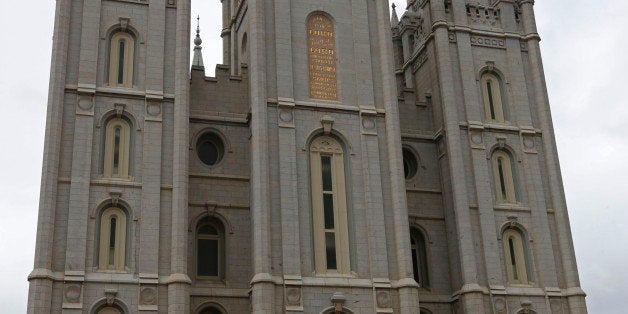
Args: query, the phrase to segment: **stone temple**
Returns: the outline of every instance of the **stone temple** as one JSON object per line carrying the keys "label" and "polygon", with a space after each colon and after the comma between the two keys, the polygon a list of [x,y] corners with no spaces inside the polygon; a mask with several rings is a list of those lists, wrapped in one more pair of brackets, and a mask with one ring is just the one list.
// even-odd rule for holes
{"label": "stone temple", "polygon": [[408,0],[406,8],[393,8],[386,0],[221,0],[223,29],[223,64],[217,65],[215,77],[206,77],[199,33],[194,41],[189,0],[57,0],[35,262],[30,277],[28,313],[193,313],[436,313],[586,313],[585,293],[580,287],[544,75],[532,0]]}

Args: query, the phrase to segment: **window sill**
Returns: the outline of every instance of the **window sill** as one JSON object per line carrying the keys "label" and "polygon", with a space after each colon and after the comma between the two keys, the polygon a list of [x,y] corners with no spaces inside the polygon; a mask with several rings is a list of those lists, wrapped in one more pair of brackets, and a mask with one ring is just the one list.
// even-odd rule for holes
{"label": "window sill", "polygon": [[532,210],[528,207],[521,204],[503,203],[493,204],[493,209],[497,211],[516,211],[525,212],[529,212]]}

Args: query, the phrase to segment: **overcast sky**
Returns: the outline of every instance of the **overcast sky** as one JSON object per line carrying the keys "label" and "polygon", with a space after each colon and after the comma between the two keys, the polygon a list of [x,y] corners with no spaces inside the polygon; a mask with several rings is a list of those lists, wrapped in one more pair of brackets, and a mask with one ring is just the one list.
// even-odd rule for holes
{"label": "overcast sky", "polygon": [[[623,125],[628,121],[628,108],[625,97],[628,86],[628,43],[625,39],[628,31],[625,14],[628,10],[628,0],[537,0],[535,5],[537,21],[541,36],[544,62],[566,193],[582,287],[588,294],[589,313],[612,314],[626,314],[626,286],[628,282],[628,228],[624,225],[628,220],[628,128]],[[0,249],[2,255],[0,262],[0,302],[3,313],[25,313],[28,289],[27,276],[32,269],[35,240],[51,48],[55,0],[9,1],[0,12],[0,140],[3,148],[0,152]],[[213,73],[213,64],[221,62],[220,41],[220,8],[218,0],[194,1],[193,14],[200,14],[205,62],[209,74]],[[396,0],[400,16],[405,0]]]}

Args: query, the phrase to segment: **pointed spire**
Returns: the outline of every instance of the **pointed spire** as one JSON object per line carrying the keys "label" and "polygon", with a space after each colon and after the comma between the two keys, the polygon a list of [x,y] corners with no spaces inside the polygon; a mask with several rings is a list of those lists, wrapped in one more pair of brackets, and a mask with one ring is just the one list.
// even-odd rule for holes
{"label": "pointed spire", "polygon": [[194,40],[195,47],[194,48],[194,53],[193,60],[192,64],[193,66],[204,67],[203,59],[201,51],[202,50],[201,43],[202,45],[202,40],[200,36],[200,16],[198,16],[197,19],[197,23],[196,36]]}
{"label": "pointed spire", "polygon": [[394,2],[392,5],[392,12],[391,23],[391,27],[396,27],[399,23],[399,19],[396,10],[396,6]]}

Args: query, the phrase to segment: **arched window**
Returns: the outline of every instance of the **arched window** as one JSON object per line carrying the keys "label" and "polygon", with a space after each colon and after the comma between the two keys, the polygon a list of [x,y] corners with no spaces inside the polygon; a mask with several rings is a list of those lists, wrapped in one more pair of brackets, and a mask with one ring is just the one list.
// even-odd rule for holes
{"label": "arched window", "polygon": [[100,314],[120,314],[125,313],[117,307],[113,306],[107,306],[102,308],[95,313]]}
{"label": "arched window", "polygon": [[509,153],[503,150],[496,150],[492,156],[492,164],[497,203],[509,203],[513,204],[517,202],[514,174],[512,159]]}
{"label": "arched window", "polygon": [[126,243],[127,217],[124,211],[119,208],[113,207],[103,211],[100,218],[99,247],[99,261],[98,265],[100,270],[111,270],[124,271],[126,259]]}
{"label": "arched window", "polygon": [[203,309],[198,313],[201,314],[224,314],[223,311],[218,308],[213,306],[210,306]]}
{"label": "arched window", "polygon": [[507,122],[508,118],[506,113],[501,80],[498,76],[491,72],[487,72],[481,76],[481,86],[484,100],[485,112],[487,120],[500,123],[504,123]]}
{"label": "arched window", "polygon": [[318,274],[333,273],[341,273],[346,274],[350,273],[350,261],[345,180],[344,154],[341,145],[333,137],[322,136],[315,139],[310,146],[311,180],[313,215],[313,227],[315,262],[315,269]]}
{"label": "arched window", "polygon": [[411,250],[412,254],[413,268],[414,278],[421,287],[429,287],[430,285],[429,281],[428,268],[427,252],[426,241],[424,234],[416,228],[411,228]]}
{"label": "arched window", "polygon": [[224,278],[225,254],[225,244],[224,227],[217,219],[207,217],[199,222],[196,231],[196,273],[198,278],[203,279],[208,279],[219,280]]}
{"label": "arched window", "polygon": [[524,240],[525,238],[521,231],[513,228],[509,228],[504,231],[502,238],[504,249],[504,253],[508,278],[508,282],[512,284],[528,284],[532,279],[528,251],[528,249]]}
{"label": "arched window", "polygon": [[133,87],[134,57],[135,41],[132,35],[126,32],[120,31],[113,34],[110,39],[109,62],[109,79],[108,81],[110,86],[126,87],[128,88]]}
{"label": "arched window", "polygon": [[125,119],[116,117],[108,121],[106,125],[104,145],[104,164],[103,171],[104,177],[113,178],[118,178],[127,179],[129,176],[130,148],[131,136],[131,130],[130,125]]}

